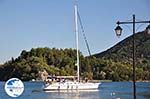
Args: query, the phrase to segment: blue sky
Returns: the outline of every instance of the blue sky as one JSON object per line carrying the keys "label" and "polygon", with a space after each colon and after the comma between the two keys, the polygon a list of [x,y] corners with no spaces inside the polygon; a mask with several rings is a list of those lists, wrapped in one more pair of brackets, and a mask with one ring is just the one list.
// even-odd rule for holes
{"label": "blue sky", "polygon": [[[7,61],[13,57],[15,58],[19,56],[22,50],[26,50],[28,51],[32,48],[42,47],[57,48],[75,48],[76,46],[75,42],[74,23],[74,0],[0,0],[0,63]],[[132,19],[132,14],[135,14],[137,20],[150,20],[150,5],[149,7],[150,1],[148,0],[78,0],[78,5],[79,11],[88,41],[90,46],[91,52],[93,54],[101,52],[111,47],[123,39],[132,34],[132,26],[130,30],[127,26],[122,26],[124,30],[122,36],[119,38],[116,37],[114,30],[116,26],[115,22],[119,20],[122,21],[127,21]],[[80,50],[84,55],[88,55],[88,53],[81,32],[80,33]],[[143,31],[147,25],[147,24],[142,25],[137,31]]]}

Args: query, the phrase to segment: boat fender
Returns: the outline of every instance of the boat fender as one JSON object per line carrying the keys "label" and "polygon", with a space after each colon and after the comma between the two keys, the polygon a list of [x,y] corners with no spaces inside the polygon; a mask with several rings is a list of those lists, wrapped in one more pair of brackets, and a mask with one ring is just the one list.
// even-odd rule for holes
{"label": "boat fender", "polygon": [[58,86],[58,91],[60,88],[60,86]]}

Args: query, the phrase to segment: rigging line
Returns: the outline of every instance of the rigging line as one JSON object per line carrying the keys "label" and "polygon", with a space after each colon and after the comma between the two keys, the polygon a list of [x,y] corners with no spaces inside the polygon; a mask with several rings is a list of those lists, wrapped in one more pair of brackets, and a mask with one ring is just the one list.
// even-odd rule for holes
{"label": "rigging line", "polygon": [[82,23],[81,18],[79,14],[79,12],[77,12],[77,13],[79,20],[79,21],[81,28],[82,33],[86,44],[86,46],[88,50],[89,56],[91,56],[91,54],[88,42],[86,36],[84,32],[84,29]]}

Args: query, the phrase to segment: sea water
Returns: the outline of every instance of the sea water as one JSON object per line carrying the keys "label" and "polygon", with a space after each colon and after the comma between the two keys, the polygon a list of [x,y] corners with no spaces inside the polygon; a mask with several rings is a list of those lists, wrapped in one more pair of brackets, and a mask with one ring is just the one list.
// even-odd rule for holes
{"label": "sea water", "polygon": [[[103,83],[99,86],[99,90],[95,91],[68,91],[64,92],[60,91],[50,92],[45,92],[42,90],[44,86],[43,82],[24,82],[25,89],[22,95],[16,98],[13,98],[7,95],[4,89],[5,82],[0,82],[0,99],[132,99],[133,97],[133,89],[132,82],[107,82]],[[137,94],[136,92],[137,99],[150,99],[150,82],[137,82],[136,84]]]}

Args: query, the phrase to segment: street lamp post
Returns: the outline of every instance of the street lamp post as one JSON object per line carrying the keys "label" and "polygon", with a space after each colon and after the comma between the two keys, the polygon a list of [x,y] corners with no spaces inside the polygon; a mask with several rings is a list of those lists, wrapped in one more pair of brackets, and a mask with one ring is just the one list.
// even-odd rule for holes
{"label": "street lamp post", "polygon": [[[135,19],[135,15],[133,15],[133,20],[129,22],[121,22],[119,21],[115,24],[118,24],[118,26],[115,28],[116,35],[119,37],[119,35],[120,37],[123,29],[119,26],[121,24],[132,24],[133,26],[133,31],[132,40],[133,38],[132,45],[133,46],[132,49],[133,53],[131,54],[133,54],[132,59],[133,57],[133,64],[132,62],[133,68],[133,98],[136,99],[136,83],[135,85],[136,81],[135,66],[135,24],[140,23],[150,23],[149,21],[136,21]],[[147,33],[150,34],[150,24],[149,24],[147,28],[146,29]]]}

